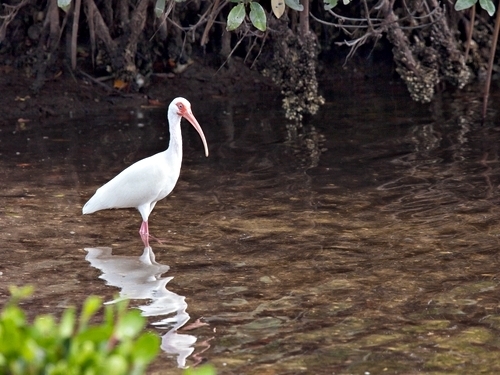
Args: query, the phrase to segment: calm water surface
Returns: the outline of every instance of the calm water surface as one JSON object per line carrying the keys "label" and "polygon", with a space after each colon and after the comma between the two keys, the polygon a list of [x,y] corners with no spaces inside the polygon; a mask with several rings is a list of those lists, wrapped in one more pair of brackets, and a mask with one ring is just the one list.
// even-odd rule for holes
{"label": "calm water surface", "polygon": [[145,250],[139,237],[140,215],[134,210],[105,211],[82,217],[81,207],[95,189],[134,161],[165,149],[168,140],[164,109],[136,108],[95,117],[19,125],[14,122],[0,133],[1,212],[0,301],[5,303],[8,284],[35,284],[37,293],[23,305],[31,315],[50,312],[59,316],[66,306],[81,304],[86,295],[97,294],[110,301],[119,293],[148,315],[149,329],[162,336],[162,354],[150,368],[149,374],[180,374],[180,368],[210,361],[221,374],[331,374],[498,373],[500,369],[500,325],[499,250],[500,118],[494,111],[485,127],[471,119],[480,104],[468,93],[442,96],[429,107],[411,103],[403,87],[378,83],[325,90],[327,103],[305,129],[292,129],[283,119],[278,95],[263,94],[258,102],[226,98],[213,98],[191,103],[207,137],[211,155],[205,159],[200,138],[190,126],[183,125],[185,157],[181,177],[172,195],[158,204],[150,218],[150,232],[164,240]]}

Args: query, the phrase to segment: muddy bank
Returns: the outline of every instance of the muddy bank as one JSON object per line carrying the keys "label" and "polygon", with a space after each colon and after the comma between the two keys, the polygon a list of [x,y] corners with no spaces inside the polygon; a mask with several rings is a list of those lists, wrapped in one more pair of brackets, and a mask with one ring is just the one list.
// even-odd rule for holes
{"label": "muddy bank", "polygon": [[171,74],[153,75],[148,86],[135,93],[113,89],[111,81],[104,81],[100,84],[81,74],[72,75],[68,72],[61,72],[47,81],[39,93],[35,94],[30,88],[34,80],[19,71],[5,66],[0,77],[0,85],[2,92],[0,103],[3,112],[0,122],[0,126],[11,126],[13,121],[41,121],[56,117],[79,117],[94,113],[102,113],[140,105],[167,105],[171,99],[177,96],[183,96],[192,100],[202,100],[207,97],[228,96],[249,100],[264,90],[274,90],[278,96],[280,92],[270,80],[235,60],[229,68],[215,69],[196,62],[179,75]]}

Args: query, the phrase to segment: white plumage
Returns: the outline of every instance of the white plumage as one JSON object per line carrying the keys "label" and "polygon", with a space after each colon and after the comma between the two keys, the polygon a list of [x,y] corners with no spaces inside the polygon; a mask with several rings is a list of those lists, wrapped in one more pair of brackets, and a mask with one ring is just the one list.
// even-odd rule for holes
{"label": "white plumage", "polygon": [[103,209],[120,208],[136,208],[140,213],[143,221],[139,232],[146,246],[149,236],[148,219],[151,212],[158,201],[169,195],[175,186],[180,174],[182,159],[182,137],[180,124],[182,117],[186,118],[198,132],[204,145],[206,155],[208,158],[208,146],[203,132],[198,122],[192,113],[190,103],[186,99],[179,97],[171,102],[168,109],[168,116],[170,136],[169,146],[167,150],[141,160],[131,165],[107,183],[98,189],[92,197],[84,206],[82,210],[82,214],[90,214]]}

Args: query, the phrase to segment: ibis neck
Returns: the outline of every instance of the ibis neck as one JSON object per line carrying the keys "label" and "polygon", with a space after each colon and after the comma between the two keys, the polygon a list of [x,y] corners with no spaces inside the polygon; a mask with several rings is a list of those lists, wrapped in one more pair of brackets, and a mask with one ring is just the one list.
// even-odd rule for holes
{"label": "ibis neck", "polygon": [[181,120],[180,116],[169,116],[169,126],[170,138],[168,150],[169,153],[177,155],[182,160],[182,140],[181,125],[180,127]]}

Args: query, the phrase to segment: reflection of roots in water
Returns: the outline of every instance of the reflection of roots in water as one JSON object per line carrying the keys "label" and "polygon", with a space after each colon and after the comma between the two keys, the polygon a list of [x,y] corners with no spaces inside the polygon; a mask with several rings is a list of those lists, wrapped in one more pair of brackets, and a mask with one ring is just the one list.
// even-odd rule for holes
{"label": "reflection of roots in water", "polygon": [[294,156],[298,158],[303,167],[316,167],[319,162],[321,154],[325,151],[324,146],[325,138],[323,134],[319,133],[314,126],[310,126],[306,127],[295,124],[287,124],[287,140],[293,149]]}
{"label": "reflection of roots in water", "polygon": [[429,124],[419,127],[413,127],[410,132],[410,136],[413,143],[415,147],[415,152],[433,150],[439,148],[442,141],[442,134],[434,129],[434,124]]}
{"label": "reflection of roots in water", "polygon": [[[394,213],[396,218],[402,219],[408,217],[423,222],[430,223],[442,220],[447,220],[465,207],[471,208],[480,206],[482,211],[487,206],[492,207],[493,203],[486,201],[493,197],[494,187],[492,181],[500,172],[491,168],[486,160],[486,156],[481,160],[468,163],[462,160],[439,164],[417,163],[407,163],[409,168],[400,172],[406,175],[385,183],[377,187],[378,191],[385,192],[388,198],[392,197],[392,201],[384,205],[380,210]],[[403,163],[394,163],[400,165]]]}
{"label": "reflection of roots in water", "polygon": [[[383,211],[395,213],[395,217],[402,219],[407,216],[420,221],[429,223],[447,219],[454,214],[457,207],[462,204],[470,204],[470,198],[467,193],[474,190],[473,184],[465,181],[463,177],[459,178],[453,176],[441,179],[438,178],[444,174],[440,173],[432,177],[424,177],[418,178],[414,176],[406,177],[401,177],[395,180],[390,181],[378,187],[377,190],[384,191],[397,197],[380,209]],[[413,175],[416,169],[411,168]],[[423,175],[429,176],[428,172],[423,173]]]}
{"label": "reflection of roots in water", "polygon": [[427,191],[417,191],[399,198],[381,208],[382,211],[391,212],[395,213],[395,217],[402,218],[407,215],[413,219],[420,219],[420,221],[429,223],[438,221],[448,219],[453,215],[454,205],[460,203],[460,200],[450,192],[447,192],[431,189]]}
{"label": "reflection of roots in water", "polygon": [[[399,219],[409,218],[425,223],[433,223],[443,220],[448,220],[466,207],[483,210],[488,206],[492,207],[493,202],[484,202],[494,196],[494,184],[492,180],[498,179],[500,168],[493,169],[491,165],[498,162],[498,151],[490,152],[491,146],[487,146],[489,151],[478,155],[477,146],[472,143],[485,138],[487,134],[479,134],[479,138],[470,134],[472,128],[468,122],[453,123],[437,122],[436,123],[412,127],[406,138],[414,148],[412,153],[392,159],[391,164],[403,169],[399,172],[399,176],[377,187],[377,191],[384,192],[391,201],[383,206],[380,210],[394,213],[395,217]],[[394,170],[389,174],[394,177]]]}

